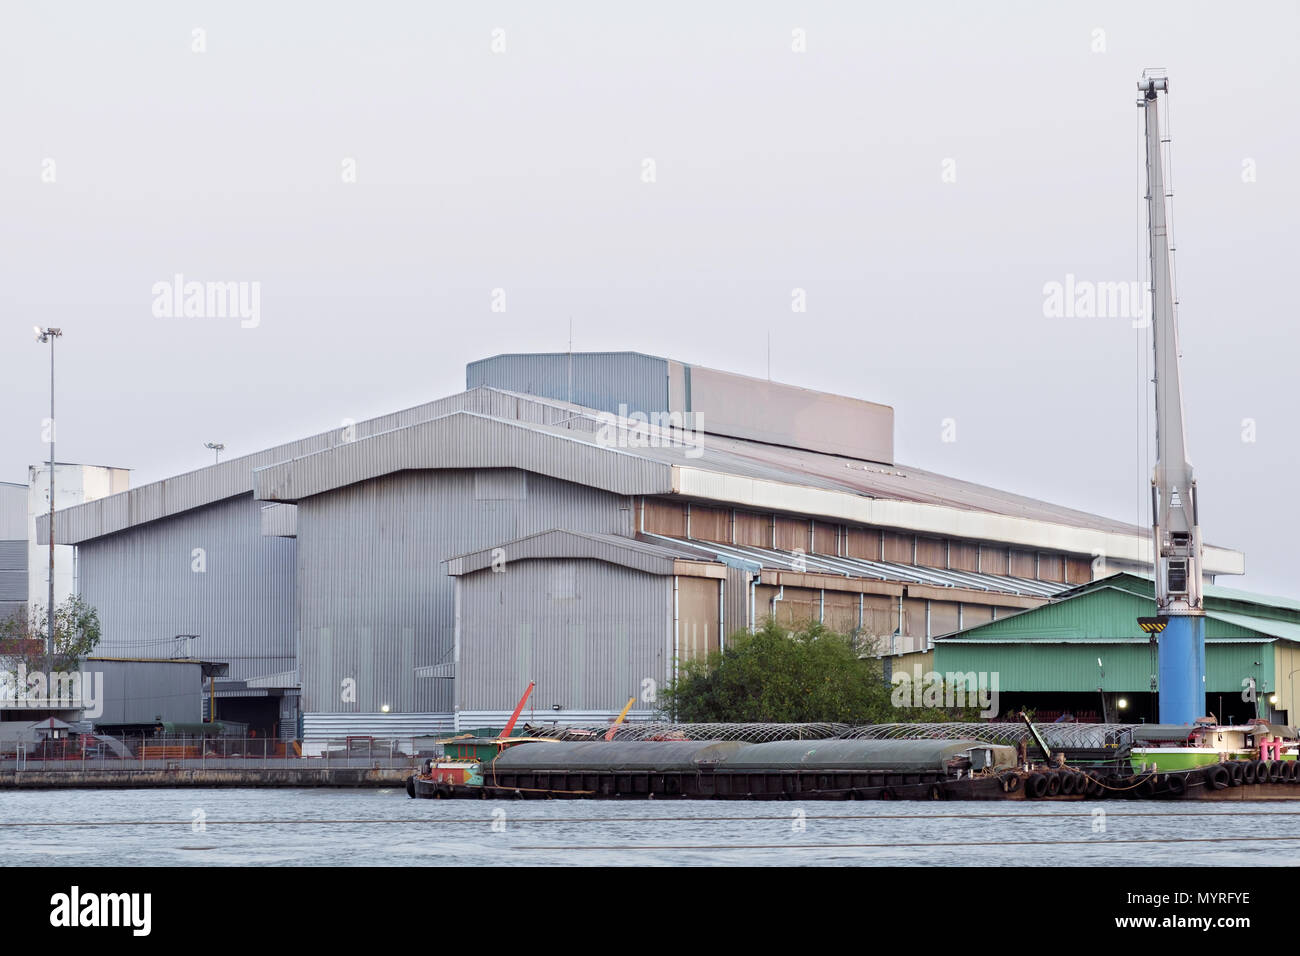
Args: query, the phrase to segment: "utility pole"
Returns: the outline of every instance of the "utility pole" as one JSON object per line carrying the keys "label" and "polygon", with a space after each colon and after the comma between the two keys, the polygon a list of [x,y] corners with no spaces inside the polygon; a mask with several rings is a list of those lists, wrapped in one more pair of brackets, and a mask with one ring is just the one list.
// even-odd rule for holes
{"label": "utility pole", "polygon": [[206,442],[204,447],[215,452],[215,463],[219,463],[219,457],[221,452],[225,447],[223,443]]}
{"label": "utility pole", "polygon": [[61,329],[35,327],[37,342],[50,344],[50,405],[49,428],[49,505],[48,592],[47,615],[48,632],[46,646],[46,700],[52,704],[52,668],[55,645],[55,600],[54,596],[55,554],[55,442],[56,436],[55,413],[55,357],[54,340],[62,335]]}

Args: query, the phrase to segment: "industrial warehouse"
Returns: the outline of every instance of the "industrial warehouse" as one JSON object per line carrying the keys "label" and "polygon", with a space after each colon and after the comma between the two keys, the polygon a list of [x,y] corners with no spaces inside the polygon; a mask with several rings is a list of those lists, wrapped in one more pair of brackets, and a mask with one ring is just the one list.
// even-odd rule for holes
{"label": "industrial warehouse", "polygon": [[[880,654],[923,653],[937,636],[1001,620],[1115,571],[1144,571],[1151,566],[1150,530],[901,465],[894,460],[893,410],[886,406],[634,353],[498,355],[469,364],[463,393],[73,506],[56,514],[56,544],[75,546],[75,590],[100,613],[104,633],[96,656],[127,659],[165,657],[181,641],[186,659],[207,662],[208,689],[217,716],[303,745],[346,736],[405,737],[502,724],[526,683],[536,681],[528,721],[577,724],[607,721],[634,695],[630,721],[657,716],[656,694],[681,662],[723,646],[725,636],[773,616],[783,622],[812,619],[872,641]],[[1206,546],[1205,576],[1244,572],[1241,552]],[[48,517],[41,517],[36,537],[48,543]]]}

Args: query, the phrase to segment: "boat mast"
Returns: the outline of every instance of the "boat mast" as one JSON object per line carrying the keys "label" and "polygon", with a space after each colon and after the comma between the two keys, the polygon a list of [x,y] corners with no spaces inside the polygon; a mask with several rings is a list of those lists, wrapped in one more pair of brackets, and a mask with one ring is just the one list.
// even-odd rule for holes
{"label": "boat mast", "polygon": [[1205,710],[1205,683],[1204,614],[1202,602],[1203,547],[1199,524],[1197,489],[1191,465],[1187,459],[1179,364],[1178,331],[1174,304],[1159,115],[1159,92],[1168,100],[1168,78],[1146,71],[1138,83],[1138,106],[1144,110],[1147,169],[1151,290],[1151,324],[1153,340],[1157,459],[1152,478],[1152,531],[1156,609],[1163,626],[1158,639],[1159,720],[1165,724],[1192,724]]}

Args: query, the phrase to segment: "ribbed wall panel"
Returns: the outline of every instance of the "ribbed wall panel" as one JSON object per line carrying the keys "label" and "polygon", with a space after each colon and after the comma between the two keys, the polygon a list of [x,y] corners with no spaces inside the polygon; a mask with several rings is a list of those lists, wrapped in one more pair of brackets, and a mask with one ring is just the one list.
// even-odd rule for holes
{"label": "ribbed wall panel", "polygon": [[[640,700],[648,679],[661,689],[668,678],[672,653],[672,578],[651,575],[595,561],[529,561],[510,566],[502,574],[484,570],[459,579],[461,627],[457,682],[459,711],[508,711],[531,680],[537,682],[529,703],[539,716],[576,711],[617,712],[632,695]],[[554,588],[557,574],[576,584],[572,591]]]}
{"label": "ribbed wall panel", "polygon": [[725,637],[729,637],[736,632],[747,628],[749,623],[749,587],[750,575],[741,569],[728,566],[726,573],[724,596],[724,613],[723,632]]}
{"label": "ribbed wall panel", "polygon": [[200,663],[194,662],[146,661],[120,661],[89,659],[81,665],[84,672],[102,674],[101,715],[92,719],[95,724],[138,724],[151,723],[157,719],[179,722],[196,722],[202,719],[204,688]]}
{"label": "ribbed wall panel", "polygon": [[6,482],[0,482],[0,541],[23,541],[24,545],[29,532],[27,524],[28,514],[28,487],[22,484]]}
{"label": "ribbed wall panel", "polygon": [[[415,669],[452,662],[455,624],[453,581],[444,562],[451,557],[554,528],[632,535],[633,523],[630,499],[531,474],[522,500],[476,500],[474,471],[409,471],[350,486],[300,502],[298,513],[299,650],[305,712],[377,712],[386,704],[393,713],[449,713],[453,707],[453,680],[415,676]],[[354,681],[355,699],[343,700],[344,680]]]}
{"label": "ribbed wall panel", "polygon": [[[198,634],[192,652],[206,660],[229,662],[231,678],[241,679],[295,668],[294,577],[295,539],[261,536],[261,507],[247,494],[171,518],[85,543],[78,547],[78,588],[83,598],[99,612],[103,632],[97,653],[110,657],[168,656],[176,634]],[[194,549],[203,549],[206,571],[194,572]]]}
{"label": "ribbed wall panel", "polygon": [[466,370],[467,387],[487,386],[551,398],[618,414],[620,404],[626,405],[629,412],[663,411],[669,408],[668,360],[637,353],[553,353],[549,354],[508,354],[495,356],[470,363]]}
{"label": "ribbed wall panel", "polygon": [[317,713],[303,714],[303,737],[304,741],[332,739],[341,740],[347,737],[369,736],[378,739],[396,739],[447,734],[454,730],[454,715],[449,713],[391,714]]}

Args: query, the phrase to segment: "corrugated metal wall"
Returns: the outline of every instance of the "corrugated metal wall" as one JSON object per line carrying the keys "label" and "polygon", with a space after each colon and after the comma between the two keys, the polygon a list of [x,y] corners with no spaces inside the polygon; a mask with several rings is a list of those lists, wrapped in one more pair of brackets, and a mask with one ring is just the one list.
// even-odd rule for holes
{"label": "corrugated metal wall", "polygon": [[729,637],[736,632],[749,628],[749,590],[750,574],[742,569],[728,566],[724,586],[724,618],[723,627],[725,636]]}
{"label": "corrugated metal wall", "polygon": [[28,592],[28,541],[24,540],[0,540],[0,620],[7,619],[25,609]]}
{"label": "corrugated metal wall", "polygon": [[102,673],[102,714],[92,721],[97,724],[123,724],[150,723],[157,719],[180,722],[196,722],[202,719],[204,687],[200,665],[196,662],[148,661],[121,661],[92,659],[85,660],[82,670],[89,674]]}
{"label": "corrugated metal wall", "polygon": [[660,411],[669,409],[668,363],[665,359],[634,353],[553,353],[498,355],[467,364],[466,372],[467,388],[488,386],[565,401],[595,409],[618,413],[620,404],[626,405],[628,411]]}
{"label": "corrugated metal wall", "polygon": [[83,598],[99,612],[103,632],[97,652],[106,656],[133,657],[169,656],[175,634],[198,634],[192,651],[206,660],[229,662],[231,678],[240,679],[295,669],[294,571],[295,539],[262,536],[260,504],[246,494],[171,518],[84,543],[78,547],[78,587]]}
{"label": "corrugated metal wall", "polygon": [[[668,678],[672,652],[672,578],[645,574],[599,561],[523,561],[499,574],[484,570],[457,579],[461,628],[457,683],[459,711],[509,711],[530,679],[538,682],[529,704],[544,719],[573,711],[617,712],[631,695],[641,698],[648,679],[661,689]],[[556,576],[563,577],[567,588],[556,591]]]}
{"label": "corrugated metal wall", "polygon": [[[511,481],[475,479],[475,471],[405,471],[302,500],[297,514],[299,646],[304,711],[329,713],[374,712],[387,704],[393,713],[451,713],[454,681],[441,677],[417,677],[414,669],[453,662],[455,613],[453,580],[442,562],[451,557],[554,528],[630,535],[634,532],[631,499],[532,474]],[[589,613],[601,613],[620,604],[588,601],[581,606]],[[518,497],[481,497],[507,487]],[[356,693],[344,700],[344,681],[351,679]]]}

